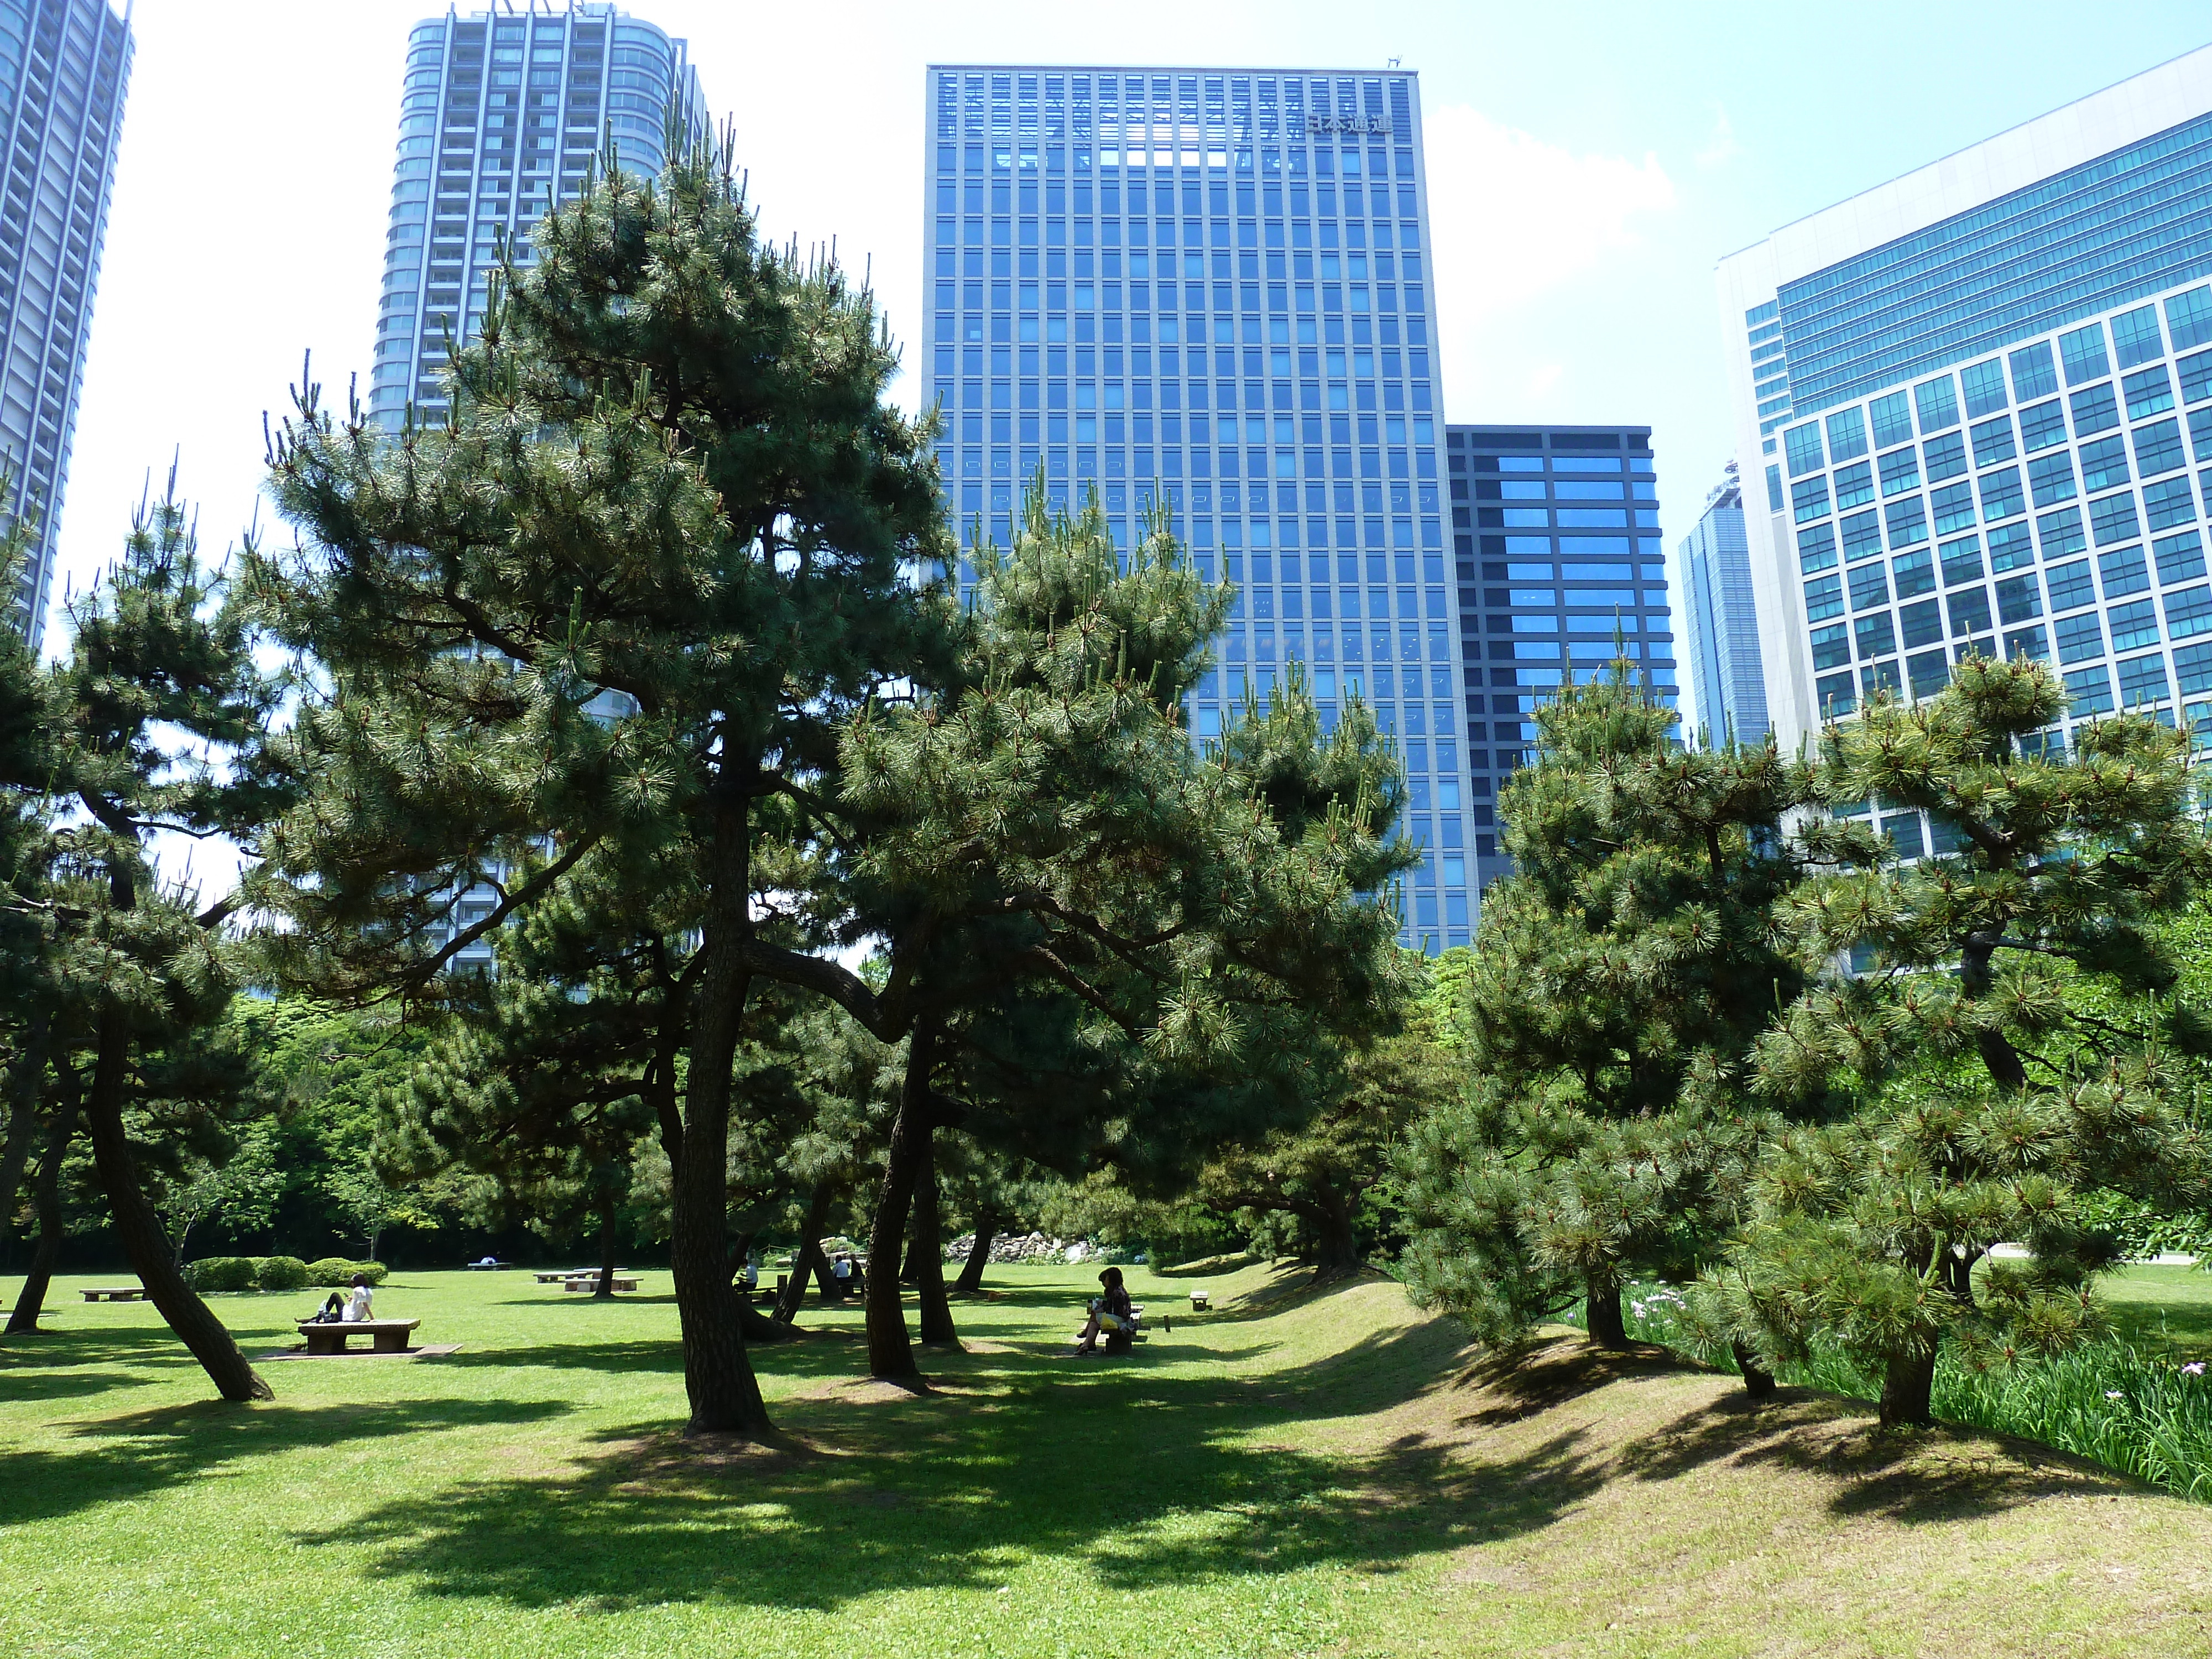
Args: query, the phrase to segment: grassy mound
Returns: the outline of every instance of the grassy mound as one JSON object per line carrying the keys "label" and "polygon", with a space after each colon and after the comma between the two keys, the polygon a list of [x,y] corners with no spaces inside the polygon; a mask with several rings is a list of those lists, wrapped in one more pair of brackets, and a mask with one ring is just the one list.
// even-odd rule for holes
{"label": "grassy mound", "polygon": [[[860,1383],[857,1310],[812,1315],[807,1340],[757,1354],[785,1437],[775,1449],[701,1452],[672,1433],[683,1396],[665,1274],[611,1306],[487,1274],[398,1275],[379,1293],[379,1310],[422,1316],[422,1340],[465,1345],[446,1359],[314,1361],[271,1365],[274,1406],[220,1407],[149,1308],[63,1302],[49,1334],[0,1346],[0,1624],[16,1650],[125,1655],[292,1650],[369,1655],[465,1644],[473,1657],[730,1652],[761,1655],[1709,1654],[2117,1654],[2204,1650],[2212,1515],[2071,1459],[1972,1433],[1880,1437],[1858,1405],[1802,1391],[1753,1414],[1725,1379],[1673,1367],[1656,1351],[1608,1360],[1561,1334],[1510,1366],[1470,1354],[1385,1280],[1300,1292],[1304,1277],[1252,1264],[1209,1279],[1214,1310],[1192,1317],[1176,1283],[1132,1270],[1133,1288],[1175,1327],[1124,1362],[1060,1358],[1091,1276],[1083,1268],[994,1268],[1000,1300],[958,1309],[970,1352],[929,1359],[935,1387],[922,1395]],[[222,1306],[255,1352],[288,1345],[287,1309],[275,1297]]]}

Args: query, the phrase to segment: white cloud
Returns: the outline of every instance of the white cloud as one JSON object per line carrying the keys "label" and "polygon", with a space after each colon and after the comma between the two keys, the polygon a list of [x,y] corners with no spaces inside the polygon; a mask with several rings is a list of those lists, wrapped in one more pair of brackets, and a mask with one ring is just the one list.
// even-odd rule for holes
{"label": "white cloud", "polygon": [[1560,381],[1565,373],[1564,365],[1555,362],[1539,365],[1531,373],[1528,379],[1529,390],[1534,395],[1540,398],[1551,392]]}
{"label": "white cloud", "polygon": [[1430,202],[1438,287],[1450,322],[1462,326],[1480,324],[1589,270],[1614,253],[1639,246],[1638,222],[1675,208],[1676,190],[1654,153],[1637,161],[1616,155],[1578,155],[1496,122],[1468,106],[1443,106],[1428,118],[1426,135]]}

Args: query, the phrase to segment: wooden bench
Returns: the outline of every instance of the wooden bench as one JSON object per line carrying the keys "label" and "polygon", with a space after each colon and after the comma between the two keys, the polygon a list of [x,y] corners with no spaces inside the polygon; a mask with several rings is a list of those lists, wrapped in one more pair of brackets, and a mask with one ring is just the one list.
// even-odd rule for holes
{"label": "wooden bench", "polygon": [[1198,1288],[1189,1292],[1193,1312],[1207,1310],[1210,1307],[1209,1291],[1204,1288]]}
{"label": "wooden bench", "polygon": [[[586,1275],[574,1276],[562,1280],[562,1288],[568,1291],[589,1292],[596,1291],[600,1275],[594,1272]],[[612,1288],[618,1291],[633,1291],[637,1289],[639,1281],[635,1276],[626,1276],[617,1273],[612,1279]]]}
{"label": "wooden bench", "polygon": [[[599,1275],[599,1268],[571,1270],[540,1271],[534,1273],[536,1282],[541,1284],[558,1284],[578,1279],[594,1279]],[[618,1276],[629,1273],[632,1270],[617,1267],[614,1270]]]}
{"label": "wooden bench", "polygon": [[83,1289],[82,1292],[84,1300],[88,1303],[110,1302],[130,1302],[145,1300],[149,1292],[142,1286],[99,1287]]}
{"label": "wooden bench", "polygon": [[421,1324],[419,1317],[403,1320],[383,1319],[349,1322],[298,1321],[297,1328],[307,1340],[307,1352],[312,1355],[334,1355],[347,1352],[349,1339],[356,1333],[371,1335],[374,1352],[404,1352],[408,1351],[407,1336]]}

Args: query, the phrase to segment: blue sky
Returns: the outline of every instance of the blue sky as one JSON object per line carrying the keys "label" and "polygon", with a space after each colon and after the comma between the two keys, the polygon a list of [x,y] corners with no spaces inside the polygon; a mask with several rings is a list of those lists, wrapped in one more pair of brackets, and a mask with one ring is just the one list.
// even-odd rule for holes
{"label": "blue sky", "polygon": [[[1375,3],[762,6],[725,0],[639,0],[627,8],[690,39],[713,109],[732,118],[756,198],[775,234],[836,240],[849,264],[871,265],[896,332],[912,336],[920,291],[922,65],[932,60],[1379,66],[1396,56],[1423,78],[1445,406],[1452,420],[1646,422],[1654,428],[1668,544],[1686,531],[1731,449],[1712,265],[1771,228],[2212,40],[2212,8],[2195,3],[1827,6]],[[369,362],[406,27],[433,8],[418,0],[137,0],[138,47],[62,534],[63,563],[79,585],[113,553],[144,477],[177,453],[210,551],[231,543],[255,514],[264,410],[280,413],[305,349],[334,395]]]}

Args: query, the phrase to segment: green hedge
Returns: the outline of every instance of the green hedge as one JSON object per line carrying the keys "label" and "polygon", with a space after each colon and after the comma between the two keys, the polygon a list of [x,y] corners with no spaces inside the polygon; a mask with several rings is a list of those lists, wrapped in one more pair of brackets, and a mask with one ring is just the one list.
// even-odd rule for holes
{"label": "green hedge", "polygon": [[243,1257],[207,1257],[185,1265],[184,1272],[187,1283],[196,1291],[207,1292],[248,1291],[255,1286],[256,1272],[254,1261]]}
{"label": "green hedge", "polygon": [[388,1275],[388,1267],[379,1262],[359,1262],[331,1256],[305,1265],[306,1282],[313,1285],[342,1288],[349,1286],[356,1273],[364,1275],[372,1285],[380,1285]]}
{"label": "green hedge", "polygon": [[298,1258],[281,1255],[258,1259],[253,1262],[256,1285],[263,1291],[295,1291],[309,1285],[308,1266]]}

